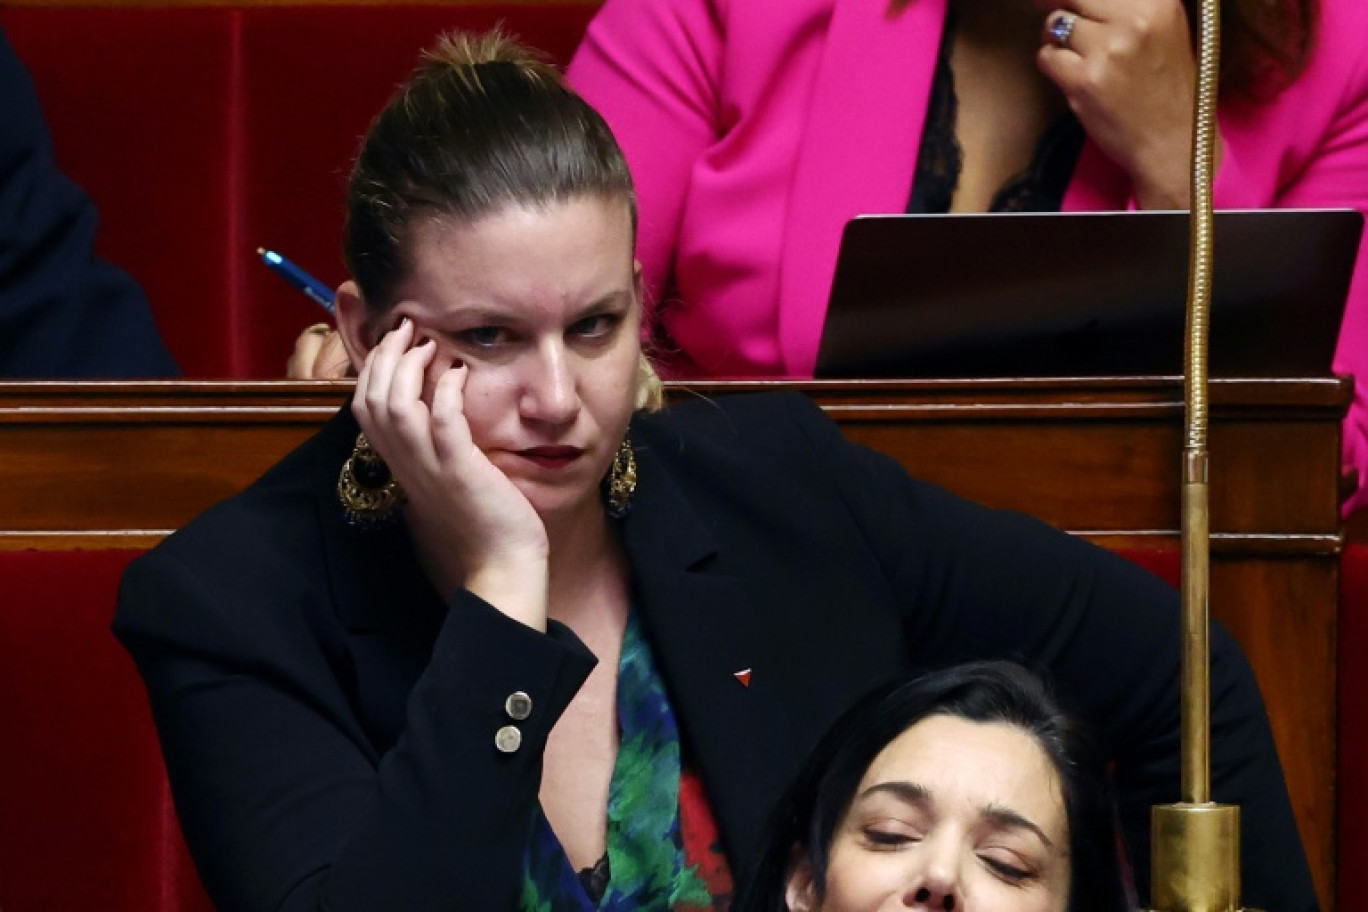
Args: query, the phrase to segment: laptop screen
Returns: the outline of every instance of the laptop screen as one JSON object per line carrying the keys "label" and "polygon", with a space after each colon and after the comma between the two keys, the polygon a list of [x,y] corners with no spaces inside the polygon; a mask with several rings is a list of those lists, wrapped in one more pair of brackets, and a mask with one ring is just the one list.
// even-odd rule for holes
{"label": "laptop screen", "polygon": [[[816,377],[906,377],[919,378],[1179,375],[1182,371],[1189,254],[1188,212],[1114,212],[859,216],[848,223],[844,233],[816,367]],[[1329,373],[1364,218],[1358,211],[1337,210],[1228,210],[1216,213],[1210,343],[1211,375],[1228,377],[1311,376]]]}

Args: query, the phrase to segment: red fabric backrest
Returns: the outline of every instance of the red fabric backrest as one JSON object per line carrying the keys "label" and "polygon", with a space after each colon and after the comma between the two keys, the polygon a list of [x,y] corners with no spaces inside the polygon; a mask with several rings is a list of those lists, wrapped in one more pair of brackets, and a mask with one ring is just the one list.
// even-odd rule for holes
{"label": "red fabric backrest", "polygon": [[345,278],[340,250],[346,175],[358,142],[370,120],[438,33],[455,28],[486,30],[498,24],[562,63],[569,59],[595,9],[592,4],[504,4],[444,6],[73,9],[0,8],[0,21],[32,74],[49,122],[60,166],[90,194],[101,210],[100,253],[138,278],[147,291],[163,334],[187,376],[217,378],[280,378],[295,335],[326,315],[260,264],[255,248],[272,247],[331,285]]}
{"label": "red fabric backrest", "polygon": [[1348,544],[1342,557],[1339,638],[1339,773],[1337,779],[1339,806],[1339,868],[1337,909],[1358,910],[1368,908],[1368,794],[1368,712],[1368,607],[1368,541]]}
{"label": "red fabric backrest", "polygon": [[1121,550],[1117,553],[1135,563],[1177,588],[1181,585],[1181,550],[1176,547],[1157,547],[1153,548]]}
{"label": "red fabric backrest", "polygon": [[14,552],[0,551],[0,743],[0,907],[7,912],[65,912],[97,909],[106,912],[198,912],[211,909],[189,861],[174,814],[144,690],[131,661],[109,631],[119,576],[136,551]]}
{"label": "red fabric backrest", "polygon": [[228,346],[234,290],[225,253],[232,243],[234,184],[229,180],[236,46],[228,10],[6,9],[0,11],[5,31],[31,73],[49,125],[59,166],[95,200],[101,215],[98,253],[133,275],[152,301],[160,330],[184,371],[207,377],[230,377],[234,369]]}

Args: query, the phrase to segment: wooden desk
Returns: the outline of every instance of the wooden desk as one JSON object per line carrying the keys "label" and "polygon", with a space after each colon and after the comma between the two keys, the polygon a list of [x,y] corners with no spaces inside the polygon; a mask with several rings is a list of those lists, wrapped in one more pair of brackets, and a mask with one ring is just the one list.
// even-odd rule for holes
{"label": "wooden desk", "polygon": [[[1335,868],[1337,574],[1342,538],[1338,515],[1339,423],[1351,396],[1348,381],[1324,380],[1222,381],[1212,385],[1212,610],[1242,642],[1260,678],[1323,905],[1331,909]],[[307,435],[346,399],[346,383],[0,383],[0,548],[148,547],[204,508],[241,488]],[[1143,380],[814,382],[798,384],[820,402],[852,438],[894,455],[912,472],[984,503],[1022,510],[1114,549],[1177,548],[1182,398],[1176,379]],[[706,393],[759,389],[781,383],[689,383],[688,391]]]}

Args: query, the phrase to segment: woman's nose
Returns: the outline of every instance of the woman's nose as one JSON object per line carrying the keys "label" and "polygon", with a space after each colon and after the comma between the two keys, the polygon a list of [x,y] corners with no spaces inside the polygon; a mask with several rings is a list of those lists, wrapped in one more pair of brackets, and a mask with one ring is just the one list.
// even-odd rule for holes
{"label": "woman's nose", "polygon": [[562,424],[573,420],[578,411],[579,399],[572,367],[563,346],[549,345],[539,350],[524,379],[521,401],[521,411],[524,418],[551,424]]}
{"label": "woman's nose", "polygon": [[943,842],[928,838],[924,843],[904,897],[904,906],[918,912],[949,912],[958,908],[962,912],[964,904],[959,894],[959,860],[958,853],[948,839]]}
{"label": "woman's nose", "polygon": [[912,897],[910,908],[918,910],[945,910],[945,912],[956,909],[957,901],[952,887],[948,890],[940,890],[927,886],[923,886],[916,889]]}

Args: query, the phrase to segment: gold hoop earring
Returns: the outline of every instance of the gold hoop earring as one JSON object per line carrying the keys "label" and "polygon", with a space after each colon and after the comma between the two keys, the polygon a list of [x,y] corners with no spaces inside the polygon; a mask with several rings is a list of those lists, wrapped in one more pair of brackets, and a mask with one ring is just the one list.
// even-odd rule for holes
{"label": "gold hoop earring", "polygon": [[358,434],[352,454],[344,464],[338,478],[337,494],[348,523],[364,529],[378,528],[389,524],[397,518],[397,512],[404,499],[403,491],[380,456],[369,443],[364,434]]}
{"label": "gold hoop earring", "polygon": [[608,475],[605,480],[605,498],[607,515],[613,519],[622,519],[630,510],[637,483],[637,469],[634,450],[629,438],[624,437],[616,454]]}

